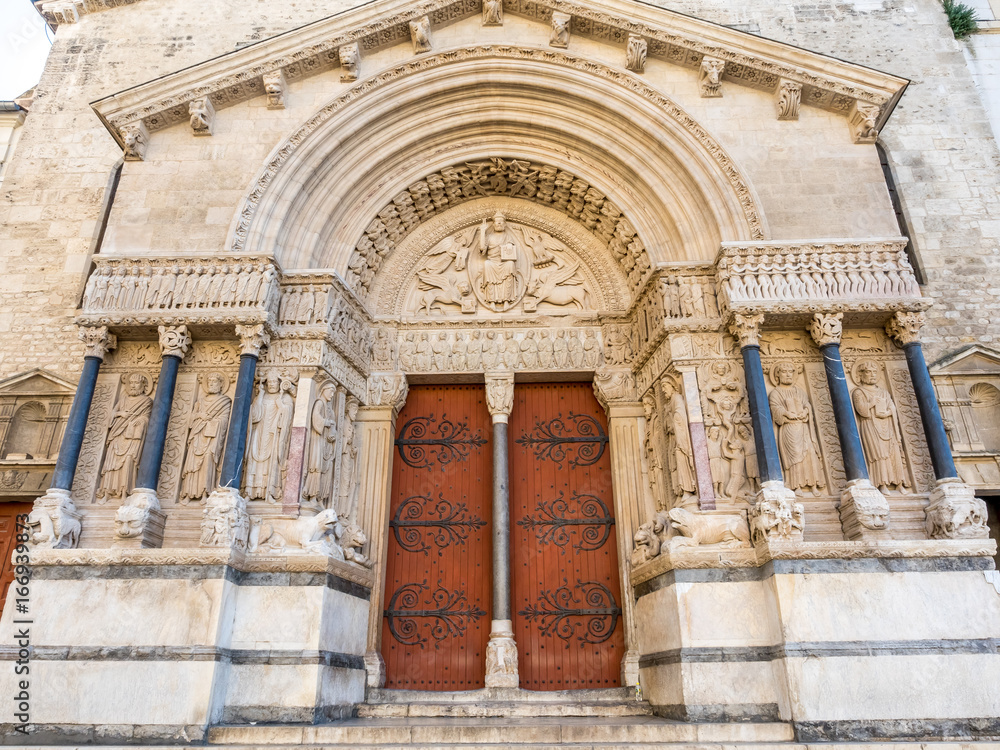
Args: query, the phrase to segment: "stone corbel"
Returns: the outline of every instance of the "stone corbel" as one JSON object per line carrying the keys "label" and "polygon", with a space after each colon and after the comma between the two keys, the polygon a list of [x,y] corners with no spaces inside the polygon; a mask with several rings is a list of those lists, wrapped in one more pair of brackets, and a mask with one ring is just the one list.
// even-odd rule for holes
{"label": "stone corbel", "polygon": [[203,97],[190,102],[188,107],[189,115],[189,123],[192,131],[195,136],[211,136],[213,132],[215,117],[215,107],[209,97]]}
{"label": "stone corbel", "polygon": [[878,137],[878,122],[882,109],[876,105],[864,102],[856,101],[849,114],[849,121],[853,139],[855,144],[874,144]]}
{"label": "stone corbel", "polygon": [[482,9],[482,26],[501,26],[503,23],[503,5],[502,0],[483,0]]}
{"label": "stone corbel", "polygon": [[338,53],[340,64],[342,71],[340,78],[341,82],[350,82],[357,81],[359,77],[360,57],[360,49],[358,43],[352,43],[340,47]]}
{"label": "stone corbel", "polygon": [[80,15],[80,10],[77,5],[73,0],[57,0],[53,2],[43,3],[40,8],[43,17],[50,23],[56,26],[78,23]]}
{"label": "stone corbel", "polygon": [[726,63],[724,60],[711,57],[704,57],[701,62],[699,80],[702,98],[717,98],[722,96],[721,85],[721,77],[725,71]]}
{"label": "stone corbel", "polygon": [[796,82],[787,80],[782,80],[778,88],[777,95],[777,119],[780,121],[798,120],[801,101],[802,84]]}
{"label": "stone corbel", "polygon": [[142,161],[145,157],[149,139],[149,133],[143,121],[139,120],[120,127],[120,136],[121,136],[125,161]]}
{"label": "stone corbel", "polygon": [[79,337],[85,346],[85,357],[95,357],[103,361],[107,353],[115,348],[117,344],[117,339],[115,335],[108,332],[107,326],[89,327],[91,326],[81,326],[79,333]]}
{"label": "stone corbel", "polygon": [[429,17],[425,15],[414,21],[409,21],[409,29],[415,55],[432,51],[431,28]]}
{"label": "stone corbel", "polygon": [[549,46],[560,48],[567,48],[570,40],[571,32],[571,23],[572,15],[555,11],[552,13]]}
{"label": "stone corbel", "polygon": [[287,83],[283,72],[281,69],[263,74],[262,80],[267,98],[267,108],[273,110],[284,109],[286,105],[285,100],[287,93]]}
{"label": "stone corbel", "polygon": [[631,71],[635,72],[642,73],[646,62],[648,45],[646,40],[641,36],[634,34],[629,34],[627,39],[626,54],[626,68]]}

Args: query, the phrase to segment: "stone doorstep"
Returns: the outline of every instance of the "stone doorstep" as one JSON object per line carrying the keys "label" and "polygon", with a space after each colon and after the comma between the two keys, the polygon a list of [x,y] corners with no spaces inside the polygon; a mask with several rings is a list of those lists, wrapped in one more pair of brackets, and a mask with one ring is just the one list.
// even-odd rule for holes
{"label": "stone doorstep", "polygon": [[573,690],[536,691],[513,688],[490,688],[462,691],[429,691],[398,689],[375,689],[368,692],[369,703],[469,703],[480,704],[488,702],[563,703],[572,702],[601,703],[621,703],[634,701],[635,692],[633,688],[616,687]]}
{"label": "stone doorstep", "polygon": [[556,703],[549,701],[536,702],[490,702],[474,704],[464,703],[415,702],[411,703],[375,703],[359,704],[356,709],[358,717],[367,718],[466,717],[470,718],[507,717],[586,717],[647,716],[653,714],[652,707],[646,702],[579,702]]}
{"label": "stone doorstep", "polygon": [[[855,742],[833,743],[666,743],[662,742],[616,743],[588,742],[582,744],[512,743],[442,743],[427,744],[423,743],[326,744],[322,747],[337,748],[368,748],[375,750],[465,750],[510,750],[511,746],[523,750],[638,750],[654,750],[658,748],[667,748],[673,750],[998,750],[1000,743],[990,742],[963,742],[959,743],[907,741],[888,743],[882,742],[860,743]],[[123,746],[99,746],[101,750],[205,750],[205,745],[188,746],[180,745],[127,745]],[[262,746],[258,744],[235,744],[219,746],[213,744],[208,747],[221,747],[227,750],[257,750]],[[296,750],[306,746],[299,744],[284,745],[267,743],[270,750]],[[67,746],[42,746],[31,746],[31,750],[68,750]]]}

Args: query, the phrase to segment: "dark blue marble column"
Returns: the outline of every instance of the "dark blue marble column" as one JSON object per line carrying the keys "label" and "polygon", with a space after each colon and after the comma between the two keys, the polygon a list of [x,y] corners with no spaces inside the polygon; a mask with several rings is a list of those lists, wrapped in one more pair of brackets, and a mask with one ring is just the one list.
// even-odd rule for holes
{"label": "dark blue marble column", "polygon": [[760,327],[763,322],[763,315],[744,315],[736,314],[729,328],[740,344],[745,374],[749,405],[761,484],[773,481],[783,481],[783,475],[761,361],[759,342]]}
{"label": "dark blue marble column", "polygon": [[241,338],[241,350],[240,365],[227,434],[220,476],[220,486],[239,491],[242,477],[250,411],[254,394],[254,385],[256,370],[261,348],[267,343],[268,337],[263,331],[263,326],[237,326],[237,332]]}
{"label": "dark blue marble column", "polygon": [[80,336],[87,346],[83,369],[71,407],[66,428],[62,440],[51,484],[51,488],[69,491],[72,487],[99,372],[105,353],[116,345],[116,337],[112,334],[108,334],[106,327],[81,329]]}
{"label": "dark blue marble column", "polygon": [[163,354],[161,367],[153,400],[149,423],[143,444],[136,476],[136,488],[155,490],[158,484],[166,436],[179,367],[184,354]]}
{"label": "dark blue marble column", "polygon": [[944,426],[936,396],[919,339],[919,331],[923,324],[923,317],[921,313],[897,313],[887,326],[887,331],[904,350],[911,380],[917,400],[922,423],[929,450],[936,479],[954,479],[959,482],[958,475]]}

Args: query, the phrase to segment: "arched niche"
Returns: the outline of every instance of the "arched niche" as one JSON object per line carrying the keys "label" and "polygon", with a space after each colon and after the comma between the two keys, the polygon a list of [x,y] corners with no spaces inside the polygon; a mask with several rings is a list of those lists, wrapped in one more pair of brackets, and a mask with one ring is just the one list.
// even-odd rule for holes
{"label": "arched niche", "polygon": [[13,455],[25,455],[30,458],[44,458],[44,455],[38,455],[40,451],[47,413],[44,405],[37,401],[29,401],[18,408],[14,415],[0,451],[0,458],[7,458]]}
{"label": "arched niche", "polygon": [[751,188],[728,155],[707,131],[666,97],[631,74],[561,52],[511,47],[477,47],[443,51],[385,70],[327,104],[274,151],[241,206],[231,232],[231,250],[273,252],[286,269],[329,268],[345,275],[356,245],[380,210],[429,174],[454,165],[500,157],[550,165],[573,174],[610,199],[633,226],[653,264],[665,261],[714,261],[720,241],[762,239],[767,232]]}

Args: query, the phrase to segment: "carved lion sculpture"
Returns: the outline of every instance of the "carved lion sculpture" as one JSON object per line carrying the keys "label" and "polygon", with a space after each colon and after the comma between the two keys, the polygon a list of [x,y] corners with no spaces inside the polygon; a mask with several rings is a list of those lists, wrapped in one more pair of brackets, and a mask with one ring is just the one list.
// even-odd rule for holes
{"label": "carved lion sculpture", "polygon": [[954,499],[935,507],[928,508],[926,523],[929,537],[933,539],[988,538],[989,532],[987,524],[987,510],[984,500],[974,497]]}
{"label": "carved lion sculpture", "polygon": [[659,538],[653,529],[654,521],[641,524],[634,536],[634,547],[631,557],[632,566],[638,566],[656,557],[660,554],[661,543]]}
{"label": "carved lion sculpture", "polygon": [[114,521],[116,536],[122,538],[132,538],[141,536],[143,532],[143,527],[147,519],[148,514],[146,509],[141,507],[130,505],[123,505],[117,510]]}
{"label": "carved lion sculpture", "polygon": [[280,552],[285,554],[308,553],[325,555],[339,560],[345,560],[344,553],[337,541],[344,529],[335,510],[327,509],[313,516],[304,516],[294,519],[254,520],[251,535],[251,550],[256,553],[267,552]]}
{"label": "carved lion sculpture", "polygon": [[369,568],[373,565],[372,561],[362,552],[362,548],[367,544],[368,540],[366,535],[360,527],[353,523],[349,523],[343,526],[343,531],[338,539],[344,555],[344,560]]}
{"label": "carved lion sculpture", "polygon": [[34,507],[29,514],[26,524],[31,544],[41,547],[58,549],[73,548],[77,546],[81,529],[81,523],[58,506]]}
{"label": "carved lion sculpture", "polygon": [[749,529],[744,519],[738,515],[704,515],[695,513],[682,508],[673,508],[668,513],[672,526],[683,536],[674,542],[679,546],[692,546],[717,545],[723,547],[748,546],[750,541]]}

